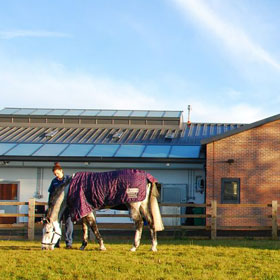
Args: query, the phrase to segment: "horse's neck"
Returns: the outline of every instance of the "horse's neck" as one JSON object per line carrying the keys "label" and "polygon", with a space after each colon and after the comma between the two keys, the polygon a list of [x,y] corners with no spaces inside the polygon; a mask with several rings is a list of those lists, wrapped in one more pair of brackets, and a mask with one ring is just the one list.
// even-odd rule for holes
{"label": "horse's neck", "polygon": [[70,185],[66,186],[64,190],[59,196],[54,205],[51,213],[50,218],[53,221],[60,221],[67,205],[66,203],[67,201],[67,195],[69,190],[69,186]]}

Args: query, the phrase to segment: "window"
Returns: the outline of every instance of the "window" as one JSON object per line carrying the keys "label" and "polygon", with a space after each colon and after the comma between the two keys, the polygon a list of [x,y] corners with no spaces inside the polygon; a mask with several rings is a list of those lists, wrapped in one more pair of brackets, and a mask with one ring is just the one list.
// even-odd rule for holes
{"label": "window", "polygon": [[240,179],[238,178],[222,178],[222,203],[236,204],[240,203]]}

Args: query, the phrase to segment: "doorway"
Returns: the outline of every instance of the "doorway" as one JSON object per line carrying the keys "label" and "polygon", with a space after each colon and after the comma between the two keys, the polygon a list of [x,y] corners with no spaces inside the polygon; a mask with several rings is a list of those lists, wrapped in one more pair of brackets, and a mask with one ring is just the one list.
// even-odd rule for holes
{"label": "doorway", "polygon": [[[164,203],[178,203],[176,204],[186,203],[186,201],[188,190],[188,185],[186,184],[162,184],[162,191],[161,195],[163,204]],[[185,212],[185,207],[175,206],[162,206],[162,214],[184,214]],[[171,218],[163,218],[163,221],[165,225],[175,226],[176,225],[180,225],[184,223],[185,222],[185,218],[179,218],[173,217]]]}
{"label": "doorway", "polygon": [[[17,201],[18,199],[18,184],[16,183],[0,183],[0,201],[5,202],[13,201]],[[17,213],[17,206],[11,205],[1,205],[0,208],[0,212],[1,214],[10,213]],[[0,224],[12,224],[17,222],[16,217],[0,217]]]}

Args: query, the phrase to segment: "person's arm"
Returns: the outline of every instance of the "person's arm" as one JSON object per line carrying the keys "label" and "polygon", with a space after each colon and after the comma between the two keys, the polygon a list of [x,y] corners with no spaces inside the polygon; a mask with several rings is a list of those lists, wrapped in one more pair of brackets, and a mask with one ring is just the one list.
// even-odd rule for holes
{"label": "person's arm", "polygon": [[51,183],[48,190],[49,193],[48,202],[50,201],[50,198],[55,189],[55,177],[51,182]]}
{"label": "person's arm", "polygon": [[53,179],[49,187],[48,192],[51,194],[54,190],[54,181]]}

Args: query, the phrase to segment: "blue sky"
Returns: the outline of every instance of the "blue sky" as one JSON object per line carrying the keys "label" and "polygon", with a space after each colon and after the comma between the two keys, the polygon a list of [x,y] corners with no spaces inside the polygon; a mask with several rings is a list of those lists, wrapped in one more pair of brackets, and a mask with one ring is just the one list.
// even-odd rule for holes
{"label": "blue sky", "polygon": [[0,88],[1,96],[0,107],[73,108],[169,110],[183,110],[187,119],[187,106],[192,105],[191,118],[192,122],[217,122],[248,123],[280,113],[279,109],[280,101],[280,20],[279,15],[280,1],[276,0],[105,0],[50,0],[46,1],[30,0],[16,0],[10,1],[0,0]]}

